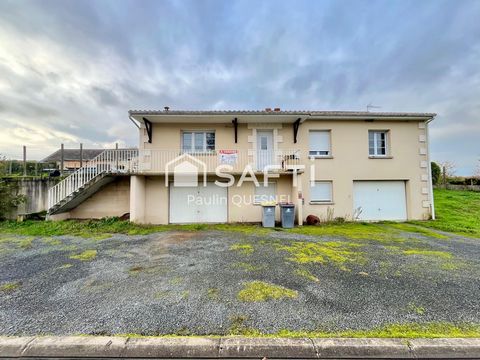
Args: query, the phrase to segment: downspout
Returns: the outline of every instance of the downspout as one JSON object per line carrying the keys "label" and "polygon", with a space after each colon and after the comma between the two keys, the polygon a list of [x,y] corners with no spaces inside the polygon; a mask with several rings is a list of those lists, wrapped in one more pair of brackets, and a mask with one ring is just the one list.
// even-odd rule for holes
{"label": "downspout", "polygon": [[432,220],[435,220],[435,210],[433,192],[432,172],[431,171],[430,149],[429,128],[429,123],[435,118],[433,117],[426,121],[425,122],[426,126],[425,129],[427,144],[427,158],[428,166],[429,182],[430,188],[429,195],[431,207],[431,214]]}

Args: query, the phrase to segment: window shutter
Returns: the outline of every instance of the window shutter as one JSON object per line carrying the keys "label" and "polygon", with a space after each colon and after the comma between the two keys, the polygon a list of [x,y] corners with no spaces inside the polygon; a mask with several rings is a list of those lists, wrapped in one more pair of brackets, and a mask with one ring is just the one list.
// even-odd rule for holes
{"label": "window shutter", "polygon": [[310,152],[318,152],[318,155],[330,155],[330,131],[310,131],[309,136]]}
{"label": "window shutter", "polygon": [[311,185],[310,192],[310,197],[311,201],[322,201],[327,202],[332,201],[332,183],[330,182],[312,182]]}

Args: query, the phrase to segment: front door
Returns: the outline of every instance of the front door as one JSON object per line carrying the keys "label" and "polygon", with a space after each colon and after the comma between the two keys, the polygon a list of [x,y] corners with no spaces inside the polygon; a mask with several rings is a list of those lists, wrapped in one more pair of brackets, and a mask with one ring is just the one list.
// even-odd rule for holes
{"label": "front door", "polygon": [[273,130],[262,130],[257,132],[257,170],[263,171],[266,166],[270,165],[274,165],[273,136]]}

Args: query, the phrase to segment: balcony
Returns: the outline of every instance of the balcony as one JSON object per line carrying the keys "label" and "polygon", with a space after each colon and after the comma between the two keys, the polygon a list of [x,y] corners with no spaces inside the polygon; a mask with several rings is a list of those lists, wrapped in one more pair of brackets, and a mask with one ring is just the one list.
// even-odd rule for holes
{"label": "balcony", "polygon": [[[222,173],[240,174],[244,171],[246,167],[250,167],[253,172],[263,172],[266,168],[271,172],[285,173],[292,172],[300,166],[300,152],[296,150],[259,151],[251,150],[218,150],[206,152],[184,152],[180,150],[139,150],[137,156],[126,162],[120,160],[117,170],[120,172],[125,171],[129,173],[148,174],[163,174],[167,172],[173,172],[177,166],[187,163],[198,167],[199,171],[214,174],[218,168]],[[121,160],[123,155],[118,154]]]}

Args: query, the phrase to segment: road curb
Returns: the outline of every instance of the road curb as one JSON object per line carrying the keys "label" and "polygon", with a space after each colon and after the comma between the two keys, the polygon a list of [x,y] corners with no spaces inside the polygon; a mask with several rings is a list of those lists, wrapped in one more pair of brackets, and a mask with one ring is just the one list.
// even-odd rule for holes
{"label": "road curb", "polygon": [[44,336],[46,337],[0,337],[0,358],[5,359],[93,359],[97,358],[108,359],[165,359],[169,358],[186,359],[244,359],[251,358],[260,359],[264,357],[271,359],[422,359],[480,359],[480,338],[414,339],[340,338],[254,338],[232,337],[215,338],[211,337],[165,337],[151,338],[75,336],[57,337]]}

